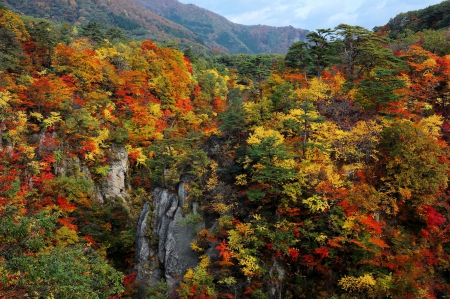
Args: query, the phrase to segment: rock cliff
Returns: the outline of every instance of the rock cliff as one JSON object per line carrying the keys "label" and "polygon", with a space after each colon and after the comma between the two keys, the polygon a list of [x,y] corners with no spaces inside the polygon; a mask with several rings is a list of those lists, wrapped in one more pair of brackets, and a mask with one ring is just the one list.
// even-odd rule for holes
{"label": "rock cliff", "polygon": [[193,222],[189,219],[199,219],[191,216],[197,214],[197,210],[186,205],[186,194],[184,182],[180,182],[178,190],[178,194],[172,193],[165,189],[157,188],[152,195],[152,203],[145,204],[139,218],[136,237],[136,257],[137,281],[141,284],[140,297],[143,298],[143,291],[146,287],[155,285],[163,277],[171,287],[176,285],[188,268],[194,268],[199,262],[197,254],[190,249],[190,244],[196,237],[196,233],[205,227],[204,221]]}
{"label": "rock cliff", "polygon": [[128,188],[127,175],[129,164],[127,151],[123,148],[116,148],[118,149],[113,149],[114,153],[114,160],[110,162],[109,167],[110,167],[107,175],[101,185],[99,196],[102,201],[104,197],[105,198],[120,198],[125,199],[128,195],[127,190]]}

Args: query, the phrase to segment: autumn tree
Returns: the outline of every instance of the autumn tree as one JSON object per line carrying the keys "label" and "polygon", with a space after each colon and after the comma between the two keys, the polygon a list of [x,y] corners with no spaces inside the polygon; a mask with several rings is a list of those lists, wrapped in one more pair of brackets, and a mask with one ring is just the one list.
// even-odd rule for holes
{"label": "autumn tree", "polygon": [[[257,127],[247,140],[248,145],[246,157],[244,161],[242,161],[244,168],[248,170],[250,174],[250,180],[256,185],[246,192],[251,201],[271,203],[273,207],[277,208],[283,191],[283,185],[295,179],[296,176],[294,160],[289,152],[287,147],[283,144],[284,139],[279,132],[272,130],[265,130],[261,127]],[[239,175],[237,178],[238,184],[243,184],[246,180],[245,175]]]}
{"label": "autumn tree", "polygon": [[22,43],[28,40],[30,36],[26,29],[25,25],[18,15],[10,11],[3,7],[0,7],[0,71],[18,71],[18,67],[23,63],[24,56],[22,50]]}
{"label": "autumn tree", "polygon": [[380,110],[388,108],[390,104],[398,101],[405,97],[405,94],[401,92],[406,86],[405,81],[401,77],[397,75],[397,71],[383,68],[376,68],[370,76],[361,80],[358,86],[357,97],[357,102],[365,108]]}
{"label": "autumn tree", "polygon": [[104,25],[100,23],[94,22],[89,22],[80,28],[80,33],[79,31],[80,36],[84,36],[89,38],[95,42],[98,43],[102,43],[106,39],[106,35],[104,31]]}
{"label": "autumn tree", "polygon": [[297,71],[302,70],[303,72],[303,76],[307,82],[307,74],[308,70],[307,70],[311,63],[311,58],[309,50],[309,44],[305,42],[300,42],[300,41],[292,44],[288,50],[285,59],[285,65]]}
{"label": "autumn tree", "polygon": [[57,214],[49,215],[45,212],[41,212],[33,216],[20,215],[19,211],[13,206],[9,206],[6,210],[2,211],[3,216],[1,221],[0,238],[2,245],[0,252],[0,263],[2,267],[0,271],[1,283],[0,289],[4,295],[15,297],[30,293],[40,296],[56,296],[66,298],[77,298],[81,296],[97,296],[104,299],[109,295],[115,295],[123,291],[122,282],[123,276],[104,261],[95,250],[82,246],[56,247],[51,246],[51,240]]}
{"label": "autumn tree", "polygon": [[315,65],[316,73],[317,77],[320,77],[325,68],[330,65],[335,61],[336,57],[336,50],[335,45],[332,40],[333,36],[333,31],[330,29],[319,29],[316,31],[312,31],[307,34],[307,39],[310,44],[311,42],[310,51],[310,55],[312,59],[312,64]]}
{"label": "autumn tree", "polygon": [[419,41],[418,41],[424,49],[440,56],[443,56],[450,53],[450,45],[446,37],[445,32],[441,30],[436,30],[426,29],[422,31],[415,34]]}
{"label": "autumn tree", "polygon": [[340,40],[339,44],[342,48],[340,52],[342,56],[342,61],[345,62],[345,66],[344,70],[349,78],[354,78],[356,70],[355,68],[361,58],[365,54],[363,48],[365,43],[368,43],[370,40],[375,38],[375,34],[372,32],[362,27],[358,26],[352,26],[344,24],[341,24],[335,27],[336,34]]}
{"label": "autumn tree", "polygon": [[412,201],[416,204],[421,204],[426,203],[430,204],[435,203],[437,199],[435,196],[437,192],[446,188],[448,179],[447,178],[448,165],[446,164],[445,153],[444,151],[446,146],[437,139],[436,130],[432,128],[440,123],[436,116],[431,116],[429,120],[425,119],[422,123],[415,124],[407,120],[399,120],[395,121],[381,133],[381,149],[386,152],[385,165],[386,171],[383,180],[391,193],[397,196],[400,201]]}
{"label": "autumn tree", "polygon": [[260,54],[261,55],[252,56],[242,61],[238,69],[239,72],[244,75],[249,77],[257,82],[258,86],[258,96],[261,101],[263,97],[263,82],[268,76],[270,72],[271,62],[270,57]]}
{"label": "autumn tree", "polygon": [[39,69],[44,68],[49,68],[51,65],[51,57],[53,48],[54,48],[59,40],[63,38],[60,33],[56,25],[46,20],[40,19],[29,18],[25,19],[26,25],[27,30],[33,38],[30,42],[26,44],[26,52],[28,52],[31,60],[34,65]]}

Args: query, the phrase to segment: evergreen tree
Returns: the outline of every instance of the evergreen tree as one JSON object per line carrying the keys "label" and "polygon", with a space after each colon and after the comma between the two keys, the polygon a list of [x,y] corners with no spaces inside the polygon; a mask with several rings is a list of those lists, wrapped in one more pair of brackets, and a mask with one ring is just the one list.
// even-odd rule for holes
{"label": "evergreen tree", "polygon": [[91,39],[97,43],[102,43],[106,39],[106,35],[104,31],[105,28],[103,24],[95,22],[90,22],[81,27],[81,29],[78,35],[87,37]]}

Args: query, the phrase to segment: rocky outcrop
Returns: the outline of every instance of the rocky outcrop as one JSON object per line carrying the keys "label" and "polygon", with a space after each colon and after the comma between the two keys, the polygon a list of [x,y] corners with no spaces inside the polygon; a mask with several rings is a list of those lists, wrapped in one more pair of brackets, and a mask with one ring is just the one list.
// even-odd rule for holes
{"label": "rocky outcrop", "polygon": [[163,273],[160,267],[156,251],[150,242],[152,242],[148,236],[149,229],[151,233],[151,227],[149,227],[150,209],[149,203],[145,203],[145,204],[139,218],[137,227],[136,240],[136,250],[135,254],[136,258],[137,281],[142,282],[138,289],[139,289],[139,297],[141,298],[145,297],[146,286],[151,286],[156,285],[161,278]]}
{"label": "rocky outcrop", "polygon": [[[94,184],[91,174],[92,169],[87,166],[78,157],[72,158],[62,158],[53,164],[54,173],[57,177],[76,175],[81,174],[83,178],[91,182],[93,186],[92,193],[102,203],[109,198],[121,198],[124,202],[125,206],[127,206],[125,199],[128,197],[128,192],[129,186],[127,176],[129,165],[128,155],[126,151],[123,147],[113,146],[109,150],[113,158],[108,162],[109,169],[107,174],[100,184]],[[37,135],[36,138],[39,143],[38,150],[40,154],[47,152],[52,152],[56,153],[58,149],[58,144],[54,141],[57,137],[56,133],[46,133],[44,132]]]}
{"label": "rocky outcrop", "polygon": [[114,160],[109,164],[110,168],[107,175],[105,179],[101,184],[99,196],[102,201],[104,197],[105,198],[120,198],[125,199],[128,195],[127,190],[128,188],[127,175],[129,164],[127,151],[121,147],[120,148],[112,149],[114,153]]}
{"label": "rocky outcrop", "polygon": [[286,271],[284,266],[278,258],[274,258],[272,266],[269,273],[270,280],[267,281],[266,286],[268,292],[269,298],[280,299],[284,298],[285,285]]}
{"label": "rocky outcrop", "polygon": [[[138,224],[136,240],[136,259],[137,279],[143,287],[155,285],[161,278],[165,279],[169,286],[176,285],[188,268],[193,268],[198,264],[199,260],[197,254],[190,249],[190,244],[196,237],[197,232],[205,227],[203,221],[192,223],[191,221],[194,211],[188,207],[186,197],[185,182],[180,182],[177,194],[172,193],[165,189],[157,188],[153,193],[152,200],[152,204],[145,204],[141,213]],[[186,210],[186,215],[182,212]]]}

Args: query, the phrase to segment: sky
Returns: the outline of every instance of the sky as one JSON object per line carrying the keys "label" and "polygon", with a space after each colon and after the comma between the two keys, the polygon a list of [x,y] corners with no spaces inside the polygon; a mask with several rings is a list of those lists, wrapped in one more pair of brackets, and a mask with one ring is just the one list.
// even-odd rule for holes
{"label": "sky", "polygon": [[342,23],[353,25],[358,25],[370,29],[376,26],[381,26],[387,23],[389,19],[395,17],[398,13],[421,9],[434,4],[440,3],[444,0],[178,0],[186,4],[190,3],[215,12],[225,17],[235,23],[247,25],[268,25],[280,27],[290,25],[297,28],[312,30],[329,28],[333,28]]}

